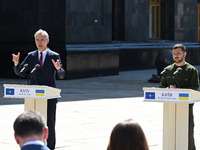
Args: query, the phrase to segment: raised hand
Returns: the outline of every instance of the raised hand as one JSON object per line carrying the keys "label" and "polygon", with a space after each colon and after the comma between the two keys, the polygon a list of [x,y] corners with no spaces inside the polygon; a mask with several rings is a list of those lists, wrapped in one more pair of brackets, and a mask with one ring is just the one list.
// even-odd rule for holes
{"label": "raised hand", "polygon": [[56,70],[60,70],[61,68],[61,67],[59,59],[57,59],[56,63],[53,58],[52,61],[56,69]]}
{"label": "raised hand", "polygon": [[12,60],[15,64],[18,64],[19,63],[20,53],[19,51],[17,55],[16,56],[13,52],[12,57],[13,57]]}

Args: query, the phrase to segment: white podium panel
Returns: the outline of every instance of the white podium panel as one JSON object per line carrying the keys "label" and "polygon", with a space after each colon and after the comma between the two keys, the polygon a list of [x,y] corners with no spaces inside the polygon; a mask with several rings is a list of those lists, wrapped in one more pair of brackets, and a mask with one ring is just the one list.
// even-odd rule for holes
{"label": "white podium panel", "polygon": [[200,101],[200,92],[190,89],[185,89],[171,88],[173,89],[165,88],[143,87],[144,93],[144,101],[149,102],[163,102],[163,150],[188,150],[188,131],[189,111],[189,104],[194,103]]}
{"label": "white podium panel", "polygon": [[26,85],[8,84],[4,84],[4,97],[7,98],[27,98],[46,99],[59,98],[61,90],[59,89],[47,86],[31,85]]}
{"label": "white podium panel", "polygon": [[194,103],[200,101],[200,92],[190,89],[186,89],[170,88],[172,89],[166,88],[157,88],[151,87],[149,88],[145,87],[143,88],[144,92],[144,101],[155,102],[163,102],[180,103]]}
{"label": "white podium panel", "polygon": [[34,110],[40,112],[45,118],[47,122],[47,101],[52,99],[61,97],[60,94],[61,90],[59,89],[47,86],[33,85],[27,85],[9,84],[4,84],[4,98],[24,98],[24,100],[25,108],[24,106],[25,111],[30,110]]}

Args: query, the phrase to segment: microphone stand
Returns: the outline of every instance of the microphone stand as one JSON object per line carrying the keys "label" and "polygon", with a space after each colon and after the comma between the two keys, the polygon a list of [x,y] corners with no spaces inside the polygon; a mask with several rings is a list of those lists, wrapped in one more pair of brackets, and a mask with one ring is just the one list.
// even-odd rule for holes
{"label": "microphone stand", "polygon": [[17,84],[21,84],[21,76],[19,74],[19,83]]}
{"label": "microphone stand", "polygon": [[30,85],[30,75],[28,73],[27,78],[27,84]]}
{"label": "microphone stand", "polygon": [[35,76],[35,73],[33,73],[32,75],[31,73],[31,78],[32,76],[34,80],[36,85],[38,85],[38,83]]}
{"label": "microphone stand", "polygon": [[167,77],[164,75],[166,74],[161,74],[161,78],[165,79],[165,77],[166,79],[169,78],[171,77]]}
{"label": "microphone stand", "polygon": [[178,89],[179,87],[180,89],[180,86],[177,80],[177,75],[175,75],[172,77],[175,81]]}
{"label": "microphone stand", "polygon": [[30,75],[28,74],[21,74],[19,75],[19,79],[20,81],[22,76],[24,79],[27,75],[27,84],[30,85]]}
{"label": "microphone stand", "polygon": [[40,67],[39,63],[38,65],[37,63],[30,73],[30,76],[33,77],[34,80],[36,85],[38,85],[38,83],[35,76],[35,73]]}

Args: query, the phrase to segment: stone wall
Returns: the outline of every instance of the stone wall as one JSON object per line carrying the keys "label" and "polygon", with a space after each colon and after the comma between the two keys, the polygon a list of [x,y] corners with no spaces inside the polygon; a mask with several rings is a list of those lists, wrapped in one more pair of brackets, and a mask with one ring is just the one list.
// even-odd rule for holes
{"label": "stone wall", "polygon": [[112,40],[112,5],[111,0],[66,0],[66,43],[92,43],[107,42],[111,42]]}
{"label": "stone wall", "polygon": [[130,42],[144,42],[149,40],[149,0],[126,0],[125,3],[125,41]]}
{"label": "stone wall", "polygon": [[197,1],[184,0],[176,0],[175,3],[175,32],[174,30],[175,37],[175,41],[196,41],[197,39]]}

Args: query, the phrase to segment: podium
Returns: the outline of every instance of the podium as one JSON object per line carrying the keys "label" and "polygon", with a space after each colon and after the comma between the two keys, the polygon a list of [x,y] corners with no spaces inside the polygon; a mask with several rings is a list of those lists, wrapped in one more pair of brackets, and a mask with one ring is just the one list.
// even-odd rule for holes
{"label": "podium", "polygon": [[144,92],[144,101],[151,102],[163,102],[164,107],[163,108],[163,150],[188,150],[188,134],[189,108],[189,104],[191,104],[200,101],[200,92],[190,89],[181,89],[175,88],[171,89],[167,88],[158,88],[150,87],[152,88],[145,87],[143,88]]}
{"label": "podium", "polygon": [[61,97],[60,94],[61,90],[59,89],[47,86],[33,85],[27,85],[9,84],[4,84],[4,98],[24,98],[24,100],[25,108],[24,106],[25,111],[30,110],[34,110],[39,112],[43,115],[47,122],[47,101],[52,99]]}

